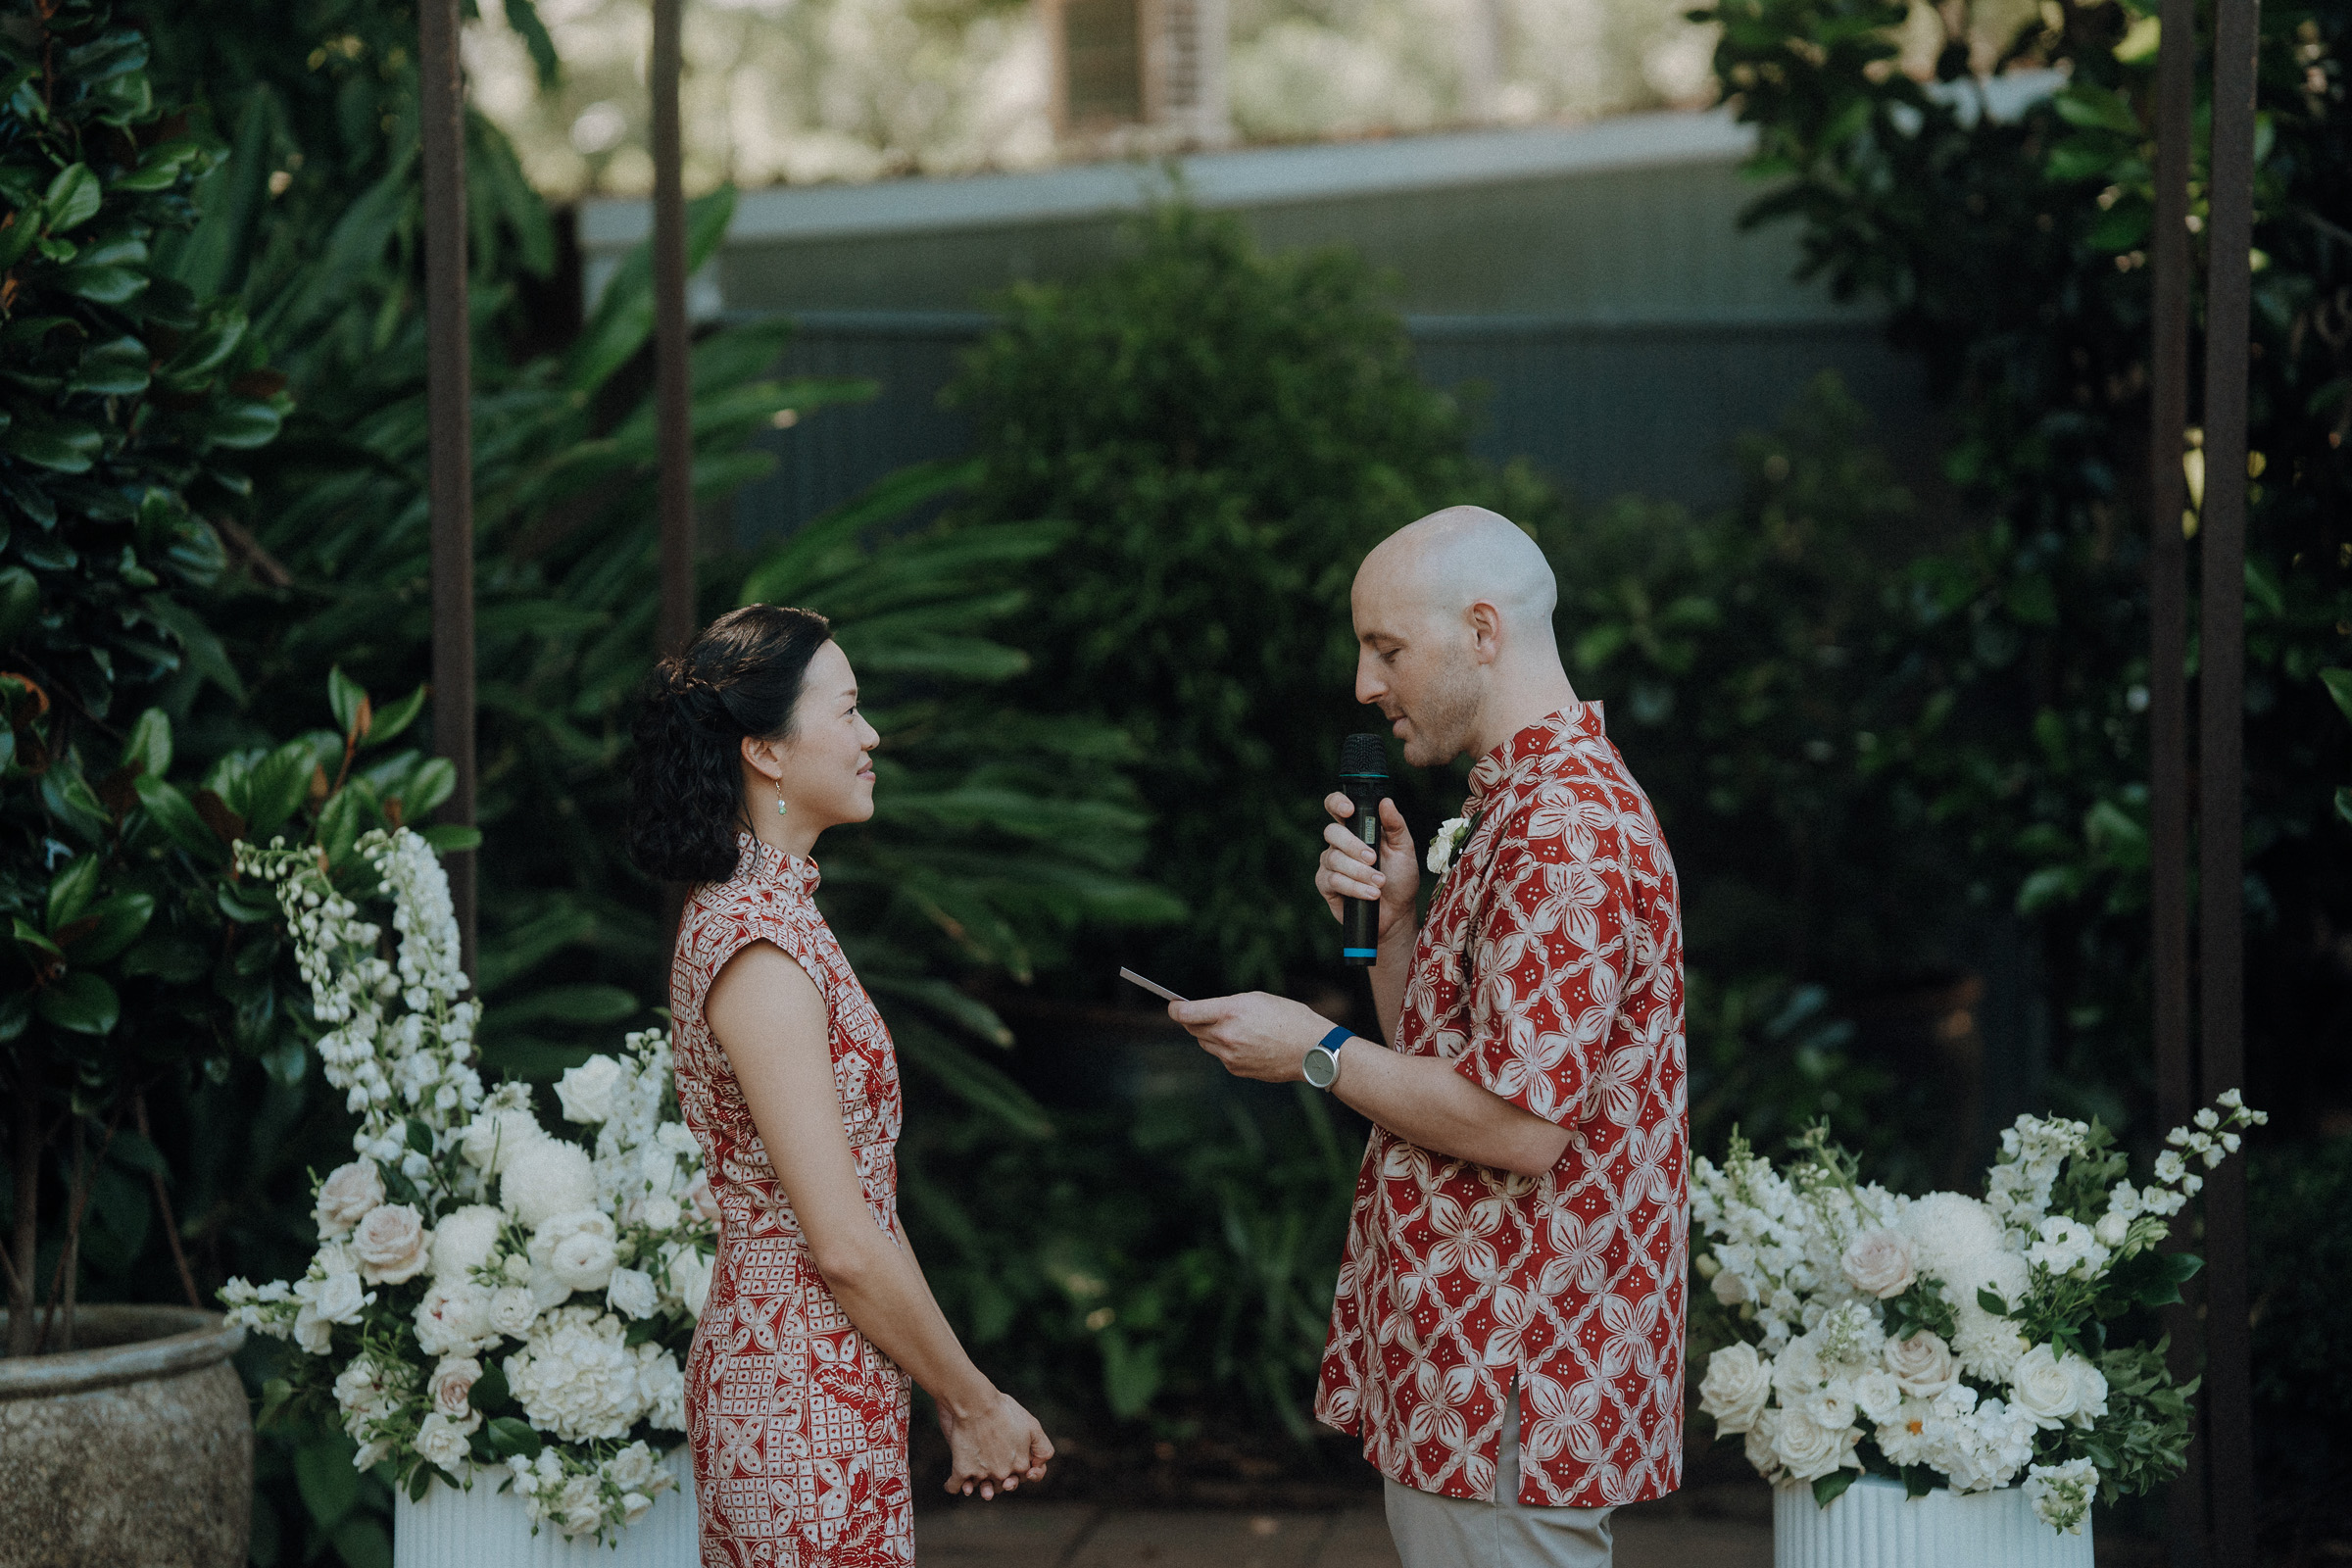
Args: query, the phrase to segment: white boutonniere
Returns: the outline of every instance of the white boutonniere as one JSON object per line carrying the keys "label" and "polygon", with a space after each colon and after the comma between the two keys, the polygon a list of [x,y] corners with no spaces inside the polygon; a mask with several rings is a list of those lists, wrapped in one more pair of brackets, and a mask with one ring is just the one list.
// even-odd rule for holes
{"label": "white boutonniere", "polygon": [[1473,814],[1446,820],[1442,824],[1430,843],[1425,861],[1428,871],[1441,879],[1447,873],[1459,851],[1474,829],[1477,819]]}

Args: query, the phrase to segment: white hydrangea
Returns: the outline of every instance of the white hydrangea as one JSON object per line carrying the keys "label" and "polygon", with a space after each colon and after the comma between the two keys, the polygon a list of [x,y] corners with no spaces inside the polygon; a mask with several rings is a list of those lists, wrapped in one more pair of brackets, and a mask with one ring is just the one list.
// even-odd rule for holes
{"label": "white hydrangea", "polygon": [[649,1403],[640,1379],[640,1359],[625,1344],[625,1324],[618,1318],[589,1307],[564,1306],[545,1314],[534,1326],[521,1350],[506,1359],[504,1375],[531,1425],[566,1441],[619,1438],[645,1414]]}
{"label": "white hydrangea", "polygon": [[503,1207],[525,1226],[535,1228],[552,1216],[595,1207],[598,1199],[589,1154],[573,1145],[547,1137],[516,1151],[500,1181],[500,1197]]}

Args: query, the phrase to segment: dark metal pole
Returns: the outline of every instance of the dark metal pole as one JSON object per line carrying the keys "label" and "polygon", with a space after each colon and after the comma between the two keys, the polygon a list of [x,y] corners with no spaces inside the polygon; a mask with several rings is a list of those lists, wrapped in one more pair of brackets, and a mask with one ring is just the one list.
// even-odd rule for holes
{"label": "dark metal pole", "polygon": [[654,204],[654,269],[656,305],[658,476],[662,573],[659,644],[663,654],[682,652],[696,628],[695,537],[692,485],[690,345],[686,308],[686,246],[682,175],[682,128],[679,97],[682,69],[682,0],[654,0],[650,84],[653,102]]}
{"label": "dark metal pole", "polygon": [[[2200,532],[2203,564],[2200,675],[2200,961],[2202,1088],[2205,1098],[2243,1084],[2242,769],[2245,537],[2251,228],[2258,0],[2216,0],[2207,307],[2205,442],[2207,478]],[[2206,1190],[2207,1415],[2211,1562],[2218,1568],[2250,1568],[2254,1560],[2246,1217],[2243,1160],[2230,1160],[2215,1172]]]}
{"label": "dark metal pole", "polygon": [[[438,814],[442,822],[472,826],[475,812],[475,662],[470,425],[470,354],[467,295],[463,80],[459,55],[460,0],[419,0],[419,53],[428,354],[428,496],[431,524],[432,714],[434,745],[456,769],[456,788]],[[470,977],[475,968],[476,856],[470,851],[444,856],[460,929],[464,968]]]}
{"label": "dark metal pole", "polygon": [[[2152,1010],[2159,1128],[2178,1126],[2189,1119],[2194,1098],[2188,1016],[2188,744],[2186,728],[2186,557],[2182,459],[2186,421],[2191,261],[2186,224],[2196,52],[2196,0],[2163,0],[2156,103],[2156,210],[2151,261],[2152,385],[2148,443],[2150,662],[2151,952]],[[2188,1469],[2170,1489],[2169,1510],[2176,1568],[2193,1568],[2205,1533],[2203,1486],[2205,1447],[2192,1433]],[[2183,1384],[2200,1373],[2199,1329],[2193,1305],[2185,1301],[2166,1312],[2171,1369]],[[2185,1250],[2190,1238],[2177,1233],[2171,1247]]]}

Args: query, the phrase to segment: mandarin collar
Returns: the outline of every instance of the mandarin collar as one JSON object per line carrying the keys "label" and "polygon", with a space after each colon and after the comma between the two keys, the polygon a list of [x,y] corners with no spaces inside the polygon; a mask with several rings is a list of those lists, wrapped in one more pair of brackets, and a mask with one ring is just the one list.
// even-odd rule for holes
{"label": "mandarin collar", "polygon": [[775,883],[804,896],[812,896],[822,880],[814,858],[793,857],[747,832],[738,830],[738,878],[751,877]]}
{"label": "mandarin collar", "polygon": [[1564,751],[1580,740],[1600,738],[1605,734],[1601,702],[1574,702],[1525,727],[1487,753],[1470,771],[1470,802],[1475,808],[1499,787],[1538,771],[1544,759]]}

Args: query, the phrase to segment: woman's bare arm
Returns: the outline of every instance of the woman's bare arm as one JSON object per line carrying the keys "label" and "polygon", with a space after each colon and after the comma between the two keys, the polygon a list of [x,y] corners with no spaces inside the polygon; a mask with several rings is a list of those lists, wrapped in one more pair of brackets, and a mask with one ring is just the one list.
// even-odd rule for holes
{"label": "woman's bare arm", "polygon": [[948,1416],[956,1471],[949,1488],[992,1492],[994,1484],[1041,1474],[1053,1448],[1031,1416],[977,1370],[944,1317],[910,1250],[882,1228],[866,1204],[846,1134],[828,1048],[829,1020],[822,994],[796,961],[771,944],[755,942],[727,962],[709,992],[705,1015],[736,1075],[769,1158],[819,1270],[847,1315],[862,1334],[928,1392]]}

